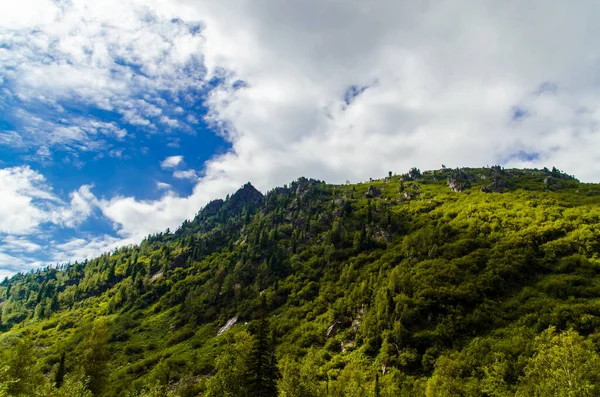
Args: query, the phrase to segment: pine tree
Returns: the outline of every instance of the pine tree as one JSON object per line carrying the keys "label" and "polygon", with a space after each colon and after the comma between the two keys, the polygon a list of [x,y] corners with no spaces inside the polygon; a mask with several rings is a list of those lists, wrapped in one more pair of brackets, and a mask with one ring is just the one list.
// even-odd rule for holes
{"label": "pine tree", "polygon": [[115,281],[116,278],[115,273],[115,265],[109,265],[107,275],[107,280],[106,280],[109,285],[112,285]]}
{"label": "pine tree", "polygon": [[60,361],[59,361],[57,369],[54,375],[54,383],[56,387],[56,388],[60,388],[62,385],[66,371],[65,364],[65,355],[64,351],[61,355]]}
{"label": "pine tree", "polygon": [[50,303],[50,312],[53,313],[59,310],[60,307],[58,299],[58,292],[55,292],[52,297]]}
{"label": "pine tree", "polygon": [[267,319],[266,300],[263,294],[260,311],[260,318],[255,333],[252,348],[249,355],[247,380],[248,382],[248,389],[249,395],[256,397],[272,397],[277,396],[276,381],[276,365],[272,340],[269,334],[269,324]]}

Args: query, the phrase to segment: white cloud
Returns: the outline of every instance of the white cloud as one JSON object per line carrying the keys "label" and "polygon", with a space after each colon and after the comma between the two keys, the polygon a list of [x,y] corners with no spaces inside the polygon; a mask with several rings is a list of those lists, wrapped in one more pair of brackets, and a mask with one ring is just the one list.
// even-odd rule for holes
{"label": "white cloud", "polygon": [[54,228],[75,228],[89,218],[95,208],[100,204],[91,191],[92,186],[84,185],[69,194],[70,201],[66,202],[53,193],[53,189],[47,182],[43,175],[27,166],[0,169],[0,195],[3,199],[3,204],[0,208],[0,277],[7,276],[19,271],[25,271],[41,266],[90,258],[120,246],[133,243],[131,239],[106,235],[97,236],[82,234],[85,238],[72,238],[62,242],[54,238],[53,233]]}
{"label": "white cloud", "polygon": [[166,169],[171,169],[175,168],[180,165],[183,161],[183,156],[179,155],[175,155],[177,156],[170,156],[165,158],[161,163],[161,168]]}
{"label": "white cloud", "polygon": [[34,157],[43,160],[48,159],[51,154],[50,148],[56,148],[72,152],[87,151],[104,151],[108,146],[105,139],[110,138],[120,142],[128,135],[127,131],[121,128],[115,122],[106,122],[95,119],[78,116],[68,118],[60,117],[50,120],[41,118],[25,110],[20,109],[16,111],[16,116],[27,121],[25,125],[18,131],[0,132],[0,144],[18,147],[28,147],[36,149]]}
{"label": "white cloud", "polygon": [[21,235],[34,234],[39,231],[40,225],[48,223],[68,227],[73,227],[82,223],[91,213],[93,203],[95,199],[91,193],[88,186],[83,186],[78,190],[70,194],[72,202],[66,203],[52,193],[52,188],[47,184],[43,175],[26,166],[0,169],[0,195],[4,203],[0,207],[0,233],[15,235]]}
{"label": "white cloud", "polygon": [[53,223],[66,227],[72,228],[80,224],[91,215],[94,207],[99,203],[91,191],[92,186],[88,185],[83,185],[76,191],[70,193],[71,200],[68,206],[64,206],[54,209],[50,213],[51,217],[50,218]]}
{"label": "white cloud", "polygon": [[167,190],[171,188],[171,185],[167,183],[161,182],[157,182],[157,184],[156,185],[159,190]]}
{"label": "white cloud", "polygon": [[173,177],[179,179],[186,179],[193,180],[193,181],[197,180],[197,176],[196,171],[192,169],[187,169],[189,170],[178,170],[173,173]]}
{"label": "white cloud", "polygon": [[[596,3],[586,2],[567,8],[540,2],[510,2],[500,7],[495,3],[468,1],[458,7],[453,2],[422,3],[373,1],[365,8],[362,2],[312,2],[296,5],[233,1],[226,4],[205,3],[206,27],[205,62],[211,72],[223,66],[230,71],[224,75],[227,82],[210,94],[211,121],[224,127],[235,151],[210,163],[208,169],[242,180],[250,178],[265,188],[295,178],[299,172],[333,181],[356,180],[384,174],[389,169],[401,171],[416,166],[435,169],[443,162],[455,165],[482,165],[500,162],[516,150],[534,150],[541,153],[540,158],[529,166],[556,165],[587,179],[600,177],[600,169],[593,149],[600,141],[596,133],[597,113],[583,116],[576,111],[582,106],[597,107],[600,97],[592,94],[584,82],[593,79],[598,62],[589,26],[582,22],[599,15]],[[518,126],[511,122],[511,108],[524,101],[540,100],[531,94],[545,80],[557,84],[557,108],[543,107]],[[347,106],[344,95],[350,86],[369,86]],[[239,78],[248,85],[237,91],[232,84]],[[575,76],[575,70],[585,73]]]}
{"label": "white cloud", "polygon": [[172,228],[174,219],[185,219],[190,216],[191,206],[187,199],[183,199],[168,191],[159,201],[140,201],[130,197],[118,197],[108,200],[104,200],[100,203],[100,207],[104,215],[115,223],[118,227],[118,234],[124,238],[132,238],[137,241],[149,234]]}
{"label": "white cloud", "polygon": [[124,148],[120,148],[118,149],[114,149],[109,152],[109,156],[117,158],[119,158],[123,157]]}
{"label": "white cloud", "polygon": [[3,240],[3,245],[4,249],[11,251],[32,252],[39,251],[42,247],[38,244],[31,241],[24,237],[6,236]]}
{"label": "white cloud", "polygon": [[[159,3],[134,0],[108,0],[98,4],[85,0],[58,2],[47,0],[28,0],[0,5],[0,79],[3,91],[0,109],[15,114],[20,126],[15,132],[0,134],[0,144],[35,148],[42,144],[52,149],[53,145],[80,150],[101,150],[106,146],[95,142],[99,137],[89,130],[89,125],[99,121],[89,116],[56,120],[57,114],[68,112],[64,105],[96,108],[121,114],[123,122],[152,131],[157,131],[156,122],[172,127],[187,128],[186,113],[178,96],[183,95],[200,98],[199,90],[204,88],[201,48],[203,40],[198,33],[198,21],[180,19],[173,12],[163,13]],[[37,110],[43,106],[55,111],[46,112],[42,118],[33,117],[25,111],[32,103]],[[109,132],[117,139],[123,139],[128,133],[123,129],[119,128]]]}
{"label": "white cloud", "polygon": [[3,248],[0,246],[0,263],[2,266],[0,269],[0,280],[4,280],[4,277],[8,277],[18,272],[25,272],[31,269],[33,269],[42,265],[41,261],[36,261],[36,260],[20,254],[12,254],[4,252]]}
{"label": "white cloud", "polygon": [[[188,109],[179,97],[190,90],[204,88],[204,82],[216,76],[222,83],[205,98],[209,114],[204,120],[215,127],[231,145],[231,150],[208,161],[191,195],[182,198],[169,191],[158,200],[141,200],[135,197],[111,197],[97,203],[105,216],[114,223],[121,238],[134,238],[175,226],[211,199],[230,193],[250,179],[262,191],[304,175],[336,182],[366,179],[418,167],[502,165],[535,167],[556,166],[590,182],[599,180],[600,109],[600,53],[595,42],[600,3],[589,1],[570,3],[537,0],[498,2],[483,0],[421,2],[372,0],[283,2],[236,0],[166,0],[89,2],[82,0],[64,3],[37,0],[34,8],[20,8],[23,1],[0,9],[0,38],[9,45],[0,50],[0,77],[22,101],[38,100],[51,105],[67,98],[118,112],[126,122],[160,131],[159,124],[196,124],[199,114]],[[43,144],[93,147],[103,135],[77,125],[55,122]],[[18,146],[30,140],[19,131],[0,133],[0,143]],[[36,219],[36,206],[25,203],[23,208],[32,213],[25,219]],[[172,93],[173,103],[161,98],[160,92]],[[198,22],[198,29],[179,21]],[[30,125],[44,125],[33,117]]]}
{"label": "white cloud", "polygon": [[[114,198],[104,202],[103,210],[124,235],[144,234],[175,226],[210,199],[223,196],[250,179],[262,191],[304,175],[335,182],[366,179],[387,174],[389,170],[404,172],[414,165],[422,169],[437,168],[443,163],[453,166],[484,166],[501,162],[507,166],[541,167],[554,165],[587,180],[600,179],[600,163],[595,149],[600,143],[597,125],[600,121],[597,70],[600,63],[591,26],[600,13],[598,3],[589,1],[567,7],[558,2],[519,2],[465,1],[459,6],[449,1],[430,3],[371,1],[367,7],[363,1],[312,1],[300,3],[249,2],[244,0],[194,2],[183,0],[175,5],[168,1],[156,6],[160,13],[184,15],[204,21],[202,52],[209,78],[217,76],[224,82],[207,97],[208,122],[215,125],[232,145],[231,151],[209,160],[191,196],[183,197],[167,195],[156,201],[140,201],[133,197]],[[527,116],[518,122],[512,119],[515,106],[527,108]],[[530,162],[513,156],[521,151],[532,154]],[[547,81],[557,88],[540,94],[540,88]],[[190,114],[187,121],[193,124],[194,116]]]}
{"label": "white cloud", "polygon": [[186,119],[190,124],[194,124],[194,125],[199,123],[198,119],[194,116],[195,115],[190,114],[186,117]]}
{"label": "white cloud", "polygon": [[170,118],[166,116],[162,116],[160,119],[160,123],[167,125],[170,127],[175,127],[179,126],[179,122],[177,120],[173,119]]}
{"label": "white cloud", "polygon": [[[51,263],[64,263],[77,261],[81,261],[85,259],[91,259],[103,253],[108,252],[114,249],[125,245],[129,245],[135,243],[130,239],[125,239],[107,235],[99,236],[84,236],[88,238],[75,238],[71,239],[66,242],[52,245],[51,254]],[[134,242],[139,244],[139,241]]]}

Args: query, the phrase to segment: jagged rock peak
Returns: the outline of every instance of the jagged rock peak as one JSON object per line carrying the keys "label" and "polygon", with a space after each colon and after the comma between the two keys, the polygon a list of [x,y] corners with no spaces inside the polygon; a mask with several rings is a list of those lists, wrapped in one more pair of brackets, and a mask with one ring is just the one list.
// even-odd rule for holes
{"label": "jagged rock peak", "polygon": [[263,194],[259,191],[249,182],[248,182],[232,195],[227,202],[228,207],[233,208],[240,208],[244,207],[249,204],[254,205],[260,203],[263,199]]}

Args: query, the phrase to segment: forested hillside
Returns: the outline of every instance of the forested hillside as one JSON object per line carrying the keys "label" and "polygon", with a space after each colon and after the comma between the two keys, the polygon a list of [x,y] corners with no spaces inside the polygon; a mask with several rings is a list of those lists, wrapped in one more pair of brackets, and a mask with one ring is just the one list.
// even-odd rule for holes
{"label": "forested hillside", "polygon": [[478,169],[443,169],[421,173],[418,169],[359,184],[333,185],[303,178],[261,195],[250,183],[225,200],[215,200],[176,230],[149,236],[137,246],[124,247],[96,258],[17,275],[0,283],[0,396],[384,396],[600,396],[600,185],[582,183],[558,170],[511,170],[495,167]]}

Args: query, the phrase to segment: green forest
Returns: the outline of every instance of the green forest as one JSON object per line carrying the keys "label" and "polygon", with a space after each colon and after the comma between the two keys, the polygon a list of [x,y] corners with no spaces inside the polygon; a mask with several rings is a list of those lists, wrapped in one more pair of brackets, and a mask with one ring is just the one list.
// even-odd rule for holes
{"label": "green forest", "polygon": [[558,169],[506,169],[495,167],[442,169],[387,175],[356,184],[336,185],[304,178],[262,194],[249,183],[227,198],[212,201],[177,229],[149,236],[137,245],[123,247],[93,259],[57,265],[13,276],[0,283],[0,397],[16,396],[153,396],[208,397],[251,396],[312,397],[470,396],[477,397],[526,396],[600,396],[600,185],[582,182]]}

